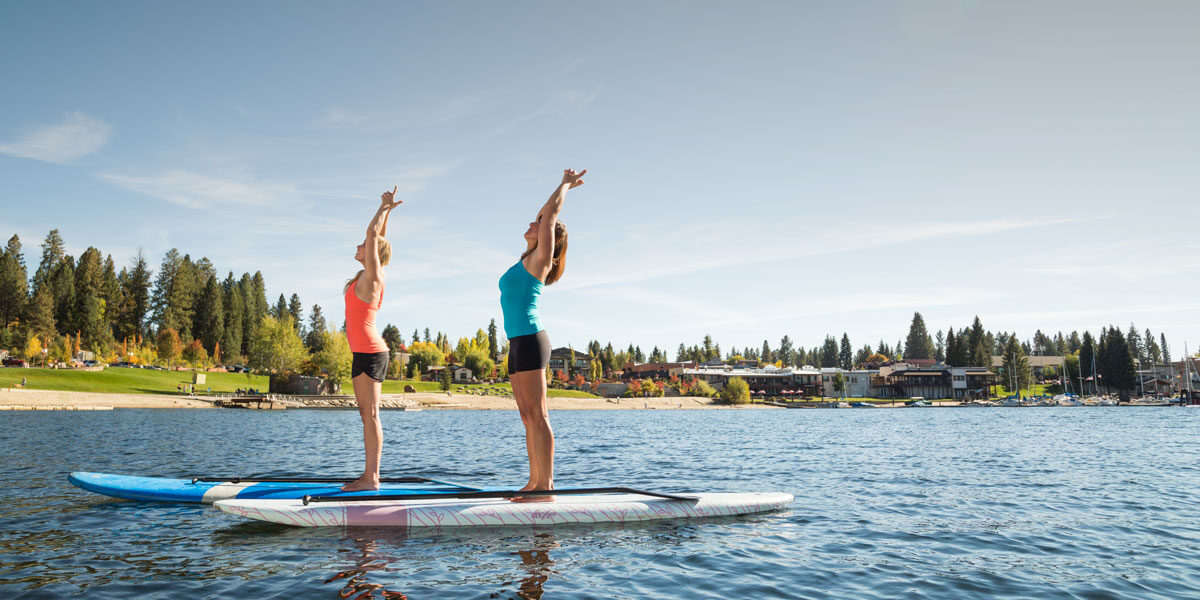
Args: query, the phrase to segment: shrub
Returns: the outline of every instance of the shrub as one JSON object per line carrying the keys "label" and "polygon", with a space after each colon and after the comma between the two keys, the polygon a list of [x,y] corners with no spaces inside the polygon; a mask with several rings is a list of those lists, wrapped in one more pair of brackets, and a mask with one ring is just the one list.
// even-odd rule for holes
{"label": "shrub", "polygon": [[720,395],[723,400],[731,404],[744,404],[749,402],[750,398],[748,383],[743,379],[739,377],[732,377],[726,384]]}

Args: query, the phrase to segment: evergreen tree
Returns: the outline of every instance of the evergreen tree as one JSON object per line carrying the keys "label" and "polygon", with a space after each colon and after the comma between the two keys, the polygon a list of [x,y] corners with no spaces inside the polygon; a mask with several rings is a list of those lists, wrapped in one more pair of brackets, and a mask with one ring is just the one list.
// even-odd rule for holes
{"label": "evergreen tree", "polygon": [[0,252],[0,329],[4,329],[12,326],[19,321],[24,313],[29,294],[27,279],[27,274],[21,250],[21,244],[17,235],[13,235],[4,250]]}
{"label": "evergreen tree", "polygon": [[53,294],[49,285],[43,285],[35,293],[33,297],[26,305],[26,310],[24,320],[24,326],[27,333],[36,337],[45,338],[56,336],[56,323],[54,315],[54,303]]}
{"label": "evergreen tree", "polygon": [[35,292],[50,281],[56,269],[65,258],[64,243],[58,229],[54,229],[49,232],[42,245],[42,257],[34,276],[34,288]]}
{"label": "evergreen tree", "polygon": [[[499,349],[498,344],[498,329],[493,317],[490,321],[487,332],[488,332],[488,356],[494,360],[497,358]],[[595,352],[598,352],[598,342],[596,342],[597,348]]]}
{"label": "evergreen tree", "polygon": [[1151,333],[1149,329],[1146,329],[1143,338],[1145,340],[1146,348],[1146,353],[1150,364],[1155,365],[1162,364],[1161,357],[1161,350],[1159,345],[1155,338]]}
{"label": "evergreen tree", "polygon": [[1079,351],[1082,345],[1082,340],[1077,330],[1072,332],[1067,342],[1067,353],[1074,353]]}
{"label": "evergreen tree", "polygon": [[881,339],[879,343],[876,348],[876,353],[880,354],[889,358],[890,359],[894,359],[895,357],[890,346],[889,346]]}
{"label": "evergreen tree", "polygon": [[1125,338],[1130,352],[1135,362],[1135,363],[1144,364],[1147,362],[1146,357],[1146,353],[1141,336],[1133,323],[1131,321],[1128,333]]}
{"label": "evergreen tree", "polygon": [[107,328],[112,332],[120,320],[122,295],[120,285],[115,270],[115,264],[110,254],[105,259],[103,270],[100,294],[104,307]]}
{"label": "evergreen tree", "polygon": [[411,339],[414,344],[421,341],[421,340],[418,329],[414,329],[413,334]]}
{"label": "evergreen tree", "polygon": [[827,336],[821,348],[820,366],[824,368],[838,367],[838,351],[839,349],[837,340],[832,336]]}
{"label": "evergreen tree", "polygon": [[781,339],[779,345],[778,356],[779,360],[782,360],[785,367],[794,364],[793,355],[794,348],[791,340],[788,335],[784,335]]}
{"label": "evergreen tree", "polygon": [[[225,321],[224,294],[221,286],[214,275],[209,274],[205,283],[196,305],[196,314],[194,335],[196,339],[200,341],[208,354],[213,356],[215,361],[219,358],[215,354],[218,346],[224,338]],[[223,353],[228,354],[236,353],[236,349],[232,347],[226,347]]]}
{"label": "evergreen tree", "polygon": [[946,359],[946,352],[945,335],[942,330],[938,330],[935,336],[935,354],[934,358],[940,363],[944,363]]}
{"label": "evergreen tree", "polygon": [[319,305],[314,304],[311,310],[307,335],[305,339],[305,345],[308,349],[310,353],[315,354],[321,352],[324,348],[324,343],[327,325]]}
{"label": "evergreen tree", "polygon": [[975,317],[968,335],[968,347],[970,355],[970,364],[967,366],[974,366],[991,368],[992,345],[986,339],[986,333],[978,316]]}
{"label": "evergreen tree", "polygon": [[430,328],[426,327],[424,331],[424,340],[427,344],[431,342]]}
{"label": "evergreen tree", "polygon": [[843,369],[848,370],[852,368],[853,364],[853,352],[848,335],[844,332],[840,342],[838,358],[839,366]]}
{"label": "evergreen tree", "polygon": [[399,352],[402,345],[402,339],[398,328],[391,324],[388,324],[381,333],[381,336],[389,348],[390,353],[394,355]]}
{"label": "evergreen tree", "polygon": [[857,365],[863,365],[868,362],[870,356],[874,353],[870,345],[868,344],[856,351],[854,358],[854,363]]}
{"label": "evergreen tree", "polygon": [[1122,401],[1129,402],[1132,390],[1137,386],[1137,377],[1133,354],[1125,336],[1119,328],[1114,326],[1108,329],[1103,347],[1104,356],[1102,376],[1106,386],[1117,390]]}
{"label": "evergreen tree", "polygon": [[[189,329],[192,320],[190,304],[185,307],[179,304],[184,295],[179,290],[185,285],[182,281],[183,259],[176,248],[172,248],[165,254],[155,279],[152,301],[153,313],[151,319],[159,330],[172,329],[179,333],[184,327],[184,312]],[[190,290],[186,297],[191,298]]]}
{"label": "evergreen tree", "polygon": [[634,348],[634,358],[635,362],[640,363],[646,363],[646,357],[639,345],[638,346]]}
{"label": "evergreen tree", "polygon": [[297,293],[293,293],[291,296],[288,304],[287,311],[292,317],[298,332],[303,336],[303,321],[302,317],[303,310],[301,301]]}
{"label": "evergreen tree", "polygon": [[[935,350],[933,342],[928,332],[923,318],[919,312],[914,312],[907,339],[904,345],[903,356],[909,359],[929,359],[934,358]],[[897,348],[901,347],[898,342]]]}
{"label": "evergreen tree", "polygon": [[222,350],[222,357],[227,364],[242,364],[241,358],[246,344],[245,337],[245,297],[240,282],[233,279],[233,272],[229,273],[223,284],[225,316],[224,333],[221,344]]}
{"label": "evergreen tree", "polygon": [[683,362],[688,360],[688,352],[685,344],[681,342],[678,347],[676,355],[675,362]]}
{"label": "evergreen tree", "polygon": [[271,315],[278,320],[284,320],[285,317],[290,316],[290,312],[288,310],[288,304],[283,294],[281,293],[276,304],[271,311]]}
{"label": "evergreen tree", "polygon": [[760,359],[763,364],[769,364],[774,362],[774,357],[770,348],[768,341],[764,339],[762,346],[761,356]]}
{"label": "evergreen tree", "polygon": [[956,335],[953,327],[949,327],[946,334],[945,341],[945,351],[946,355],[944,361],[949,366],[967,366],[957,364],[959,353],[959,341]]}
{"label": "evergreen tree", "polygon": [[238,289],[242,297],[241,302],[243,312],[242,321],[242,344],[240,354],[248,357],[251,340],[254,333],[261,322],[261,315],[257,313],[258,300],[255,296],[254,289],[254,279],[247,273],[243,273],[238,284]]}
{"label": "evergreen tree", "polygon": [[[1021,345],[1017,342],[1016,335],[1008,336],[1002,358],[1002,363],[1004,370],[1002,383],[1007,387],[1013,384],[1019,389],[1025,389],[1031,385],[1030,366],[1028,357]],[[1009,389],[1010,394],[1016,390]]]}
{"label": "evergreen tree", "polygon": [[1171,356],[1169,348],[1167,341],[1165,337],[1165,333],[1160,333],[1160,347],[1162,355],[1162,359],[1164,364],[1171,364]]}
{"label": "evergreen tree", "polygon": [[52,291],[54,300],[54,314],[56,323],[61,332],[66,333],[74,329],[75,321],[75,290],[74,286],[75,280],[75,265],[73,257],[67,256],[54,268],[49,280],[49,285]]}
{"label": "evergreen tree", "polygon": [[[1095,341],[1088,330],[1083,333],[1079,351],[1079,364],[1085,380],[1091,377],[1095,368]],[[1092,394],[1098,391],[1097,383],[1094,379],[1091,383]],[[1085,393],[1087,392],[1087,388],[1085,388]]]}
{"label": "evergreen tree", "polygon": [[72,314],[74,321],[68,324],[80,336],[82,347],[87,349],[102,350],[107,347],[110,340],[110,333],[104,312],[105,308],[100,294],[103,282],[103,273],[100,253],[95,247],[90,247],[80,255],[74,274],[75,299]]}
{"label": "evergreen tree", "polygon": [[118,284],[120,288],[120,298],[118,309],[117,324],[113,329],[118,338],[124,340],[131,336],[145,336],[145,323],[150,310],[150,293],[152,272],[148,268],[148,264],[140,248],[137,255],[133,260],[130,269],[123,269],[118,277]]}

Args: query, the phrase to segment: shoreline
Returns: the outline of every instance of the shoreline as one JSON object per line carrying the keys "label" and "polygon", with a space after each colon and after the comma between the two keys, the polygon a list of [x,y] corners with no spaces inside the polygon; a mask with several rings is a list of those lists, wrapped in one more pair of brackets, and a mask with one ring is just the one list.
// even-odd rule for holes
{"label": "shoreline", "polygon": [[[0,407],[101,407],[124,408],[216,408],[211,401],[200,396],[195,397],[169,394],[106,393],[20,389],[0,389]],[[758,404],[734,406],[716,403],[709,398],[695,397],[624,398],[620,399],[553,397],[548,399],[548,410],[679,410],[782,409],[778,407]],[[382,394],[381,410],[516,410],[516,403],[511,397],[427,392]],[[355,405],[352,397],[332,396],[318,399],[284,399],[285,408],[296,410],[326,409],[333,410],[353,410]]]}

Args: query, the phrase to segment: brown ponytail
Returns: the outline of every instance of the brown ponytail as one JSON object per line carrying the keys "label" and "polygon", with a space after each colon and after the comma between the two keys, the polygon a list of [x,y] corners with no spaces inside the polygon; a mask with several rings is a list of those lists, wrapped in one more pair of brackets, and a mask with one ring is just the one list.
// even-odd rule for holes
{"label": "brown ponytail", "polygon": [[[551,267],[545,278],[544,285],[550,285],[557,281],[565,271],[565,259],[568,246],[568,234],[564,224],[560,221],[556,221],[555,228],[555,243],[551,258]],[[520,260],[522,260],[531,254],[536,250],[536,246],[527,250],[521,255]]]}

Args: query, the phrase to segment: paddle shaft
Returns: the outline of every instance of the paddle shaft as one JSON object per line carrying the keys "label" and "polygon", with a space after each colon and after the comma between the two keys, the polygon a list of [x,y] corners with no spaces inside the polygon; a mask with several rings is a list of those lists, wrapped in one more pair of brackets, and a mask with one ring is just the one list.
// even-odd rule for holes
{"label": "paddle shaft", "polygon": [[696,498],[646,491],[623,487],[602,487],[600,488],[586,488],[521,491],[486,491],[422,493],[401,495],[352,496],[348,497],[332,496],[303,496],[303,504],[307,505],[311,502],[344,502],[401,500],[405,501],[435,499],[483,499],[537,496],[578,495],[623,493],[650,496],[676,501],[695,502]]}

